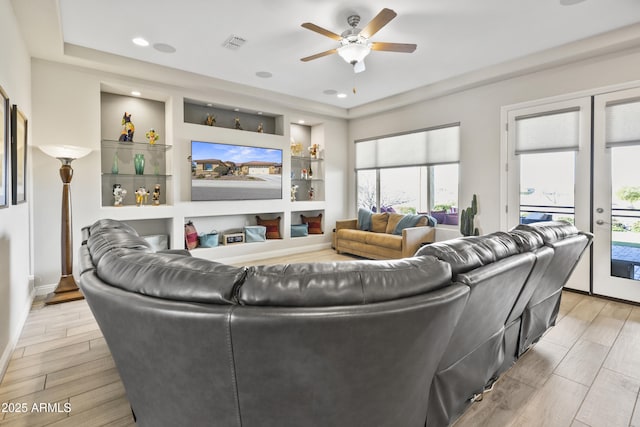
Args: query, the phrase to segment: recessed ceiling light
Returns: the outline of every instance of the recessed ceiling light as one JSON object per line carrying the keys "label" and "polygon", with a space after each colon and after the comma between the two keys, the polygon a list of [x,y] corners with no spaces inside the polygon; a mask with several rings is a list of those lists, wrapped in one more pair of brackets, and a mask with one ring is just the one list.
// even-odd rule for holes
{"label": "recessed ceiling light", "polygon": [[337,94],[337,90],[331,89],[326,89],[328,90],[324,90],[323,93],[327,95],[335,95]]}
{"label": "recessed ceiling light", "polygon": [[174,53],[176,52],[176,48],[168,44],[162,43],[154,43],[153,48],[160,52],[165,53]]}
{"label": "recessed ceiling light", "polygon": [[254,74],[257,76],[263,78],[270,78],[272,77],[272,73],[267,71],[259,71]]}
{"label": "recessed ceiling light", "polygon": [[304,124],[305,122],[305,121],[301,119],[299,120],[298,121],[299,124]]}
{"label": "recessed ceiling light", "polygon": [[584,0],[559,0],[560,4],[564,6],[569,6],[577,4],[586,1]]}
{"label": "recessed ceiling light", "polygon": [[347,96],[347,94],[343,93],[338,93],[337,96],[339,98],[346,98]]}
{"label": "recessed ceiling light", "polygon": [[263,115],[263,112],[262,111],[258,111],[257,114],[259,115]]}
{"label": "recessed ceiling light", "polygon": [[131,91],[131,95],[136,96],[141,96],[141,92],[137,91]]}
{"label": "recessed ceiling light", "polygon": [[241,110],[238,108],[234,108],[235,113],[236,112],[239,112]]}
{"label": "recessed ceiling light", "polygon": [[140,46],[144,47],[149,46],[149,42],[145,39],[141,37],[137,37],[132,39],[132,42],[137,45]]}

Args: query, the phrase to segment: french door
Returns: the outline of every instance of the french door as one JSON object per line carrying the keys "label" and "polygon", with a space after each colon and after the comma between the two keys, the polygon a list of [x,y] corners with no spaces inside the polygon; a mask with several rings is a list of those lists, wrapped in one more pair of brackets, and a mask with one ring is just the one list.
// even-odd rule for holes
{"label": "french door", "polygon": [[503,153],[507,163],[506,184],[503,189],[507,204],[503,224],[510,228],[518,224],[548,220],[566,220],[574,223],[578,229],[594,233],[593,250],[584,255],[565,287],[640,303],[640,88],[609,92],[551,103],[543,102],[522,108],[507,108],[505,118],[507,123],[506,148]]}
{"label": "french door", "polygon": [[594,218],[593,230],[594,234],[593,255],[593,293],[636,302],[640,302],[640,89],[631,89],[594,96],[594,135],[593,192]]}
{"label": "french door", "polygon": [[[505,214],[507,229],[517,225],[550,220],[563,220],[574,223],[579,230],[590,230],[590,165],[591,101],[590,96],[558,102],[546,103],[507,111],[507,182],[506,187],[507,205]],[[565,287],[590,292],[590,254],[586,252]]]}

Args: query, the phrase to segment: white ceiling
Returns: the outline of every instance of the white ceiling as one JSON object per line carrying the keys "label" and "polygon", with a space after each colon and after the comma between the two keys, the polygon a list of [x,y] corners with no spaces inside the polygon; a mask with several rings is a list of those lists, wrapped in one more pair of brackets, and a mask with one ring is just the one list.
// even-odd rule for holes
{"label": "white ceiling", "polygon": [[[442,0],[356,0],[348,6],[343,0],[249,0],[223,1],[198,0],[59,0],[61,32],[66,43],[204,75],[347,109],[362,105],[450,78],[617,29],[640,21],[640,0]],[[355,13],[361,15],[361,29],[385,6],[394,10],[399,15],[373,37],[373,41],[416,43],[418,47],[413,54],[373,51],[366,59],[366,71],[355,76],[351,67],[336,54],[305,63],[300,58],[336,47],[337,42],[301,27],[302,22],[311,22],[339,34],[348,27],[346,17]],[[133,37],[145,37],[151,44],[164,43],[176,48],[176,53],[162,53],[152,47],[138,47],[131,42]],[[223,43],[232,34],[246,39],[244,46],[235,51],[224,48]],[[322,92],[330,89],[349,94],[344,100]],[[270,79],[255,76],[261,70],[273,73]]]}

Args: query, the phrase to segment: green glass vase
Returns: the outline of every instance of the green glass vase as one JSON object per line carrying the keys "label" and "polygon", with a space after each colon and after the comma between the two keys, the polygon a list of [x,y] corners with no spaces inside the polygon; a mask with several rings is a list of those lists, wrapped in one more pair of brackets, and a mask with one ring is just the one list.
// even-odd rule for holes
{"label": "green glass vase", "polygon": [[143,175],[144,173],[145,161],[144,155],[142,154],[135,154],[134,159],[134,167],[136,175]]}

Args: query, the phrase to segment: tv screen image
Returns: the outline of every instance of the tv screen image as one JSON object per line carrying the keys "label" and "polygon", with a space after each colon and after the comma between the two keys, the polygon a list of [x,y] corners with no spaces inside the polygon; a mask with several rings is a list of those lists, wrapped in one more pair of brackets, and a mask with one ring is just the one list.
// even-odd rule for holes
{"label": "tv screen image", "polygon": [[191,164],[192,170],[191,201],[198,201],[239,200],[282,199],[282,150],[275,149],[197,141],[191,141]]}

